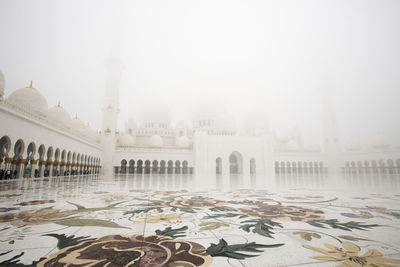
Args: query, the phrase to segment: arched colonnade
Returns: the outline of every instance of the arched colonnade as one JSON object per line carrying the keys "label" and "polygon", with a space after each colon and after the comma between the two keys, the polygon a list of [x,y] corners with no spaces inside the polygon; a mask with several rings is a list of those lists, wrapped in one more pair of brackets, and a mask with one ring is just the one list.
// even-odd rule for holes
{"label": "arched colonnade", "polygon": [[23,139],[13,140],[6,135],[0,138],[0,179],[4,179],[28,177],[38,177],[61,176],[84,174],[95,174],[100,172],[101,164],[100,158],[91,155],[69,150],[65,148],[54,146],[48,146],[33,141],[29,142]]}

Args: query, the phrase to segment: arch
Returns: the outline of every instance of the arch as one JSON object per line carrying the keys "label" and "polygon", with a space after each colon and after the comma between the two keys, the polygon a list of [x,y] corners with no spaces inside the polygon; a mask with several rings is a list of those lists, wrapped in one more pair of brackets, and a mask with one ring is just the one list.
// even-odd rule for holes
{"label": "arch", "polygon": [[15,144],[14,147],[14,159],[20,159],[24,156],[23,155],[25,149],[25,145],[22,139],[18,139]]}
{"label": "arch", "polygon": [[0,158],[6,157],[10,151],[11,147],[11,139],[7,136],[3,136],[0,140]]}
{"label": "arch", "polygon": [[168,164],[167,171],[168,174],[172,174],[173,172],[173,161],[171,160],[169,160],[167,164]]}
{"label": "arch", "polygon": [[150,167],[151,163],[150,160],[146,160],[145,162],[145,166],[144,173],[146,174],[150,174]]}
{"label": "arch", "polygon": [[254,158],[251,158],[250,161],[250,174],[255,174],[256,172],[256,162]]}
{"label": "arch", "polygon": [[55,162],[59,162],[60,158],[60,150],[58,147],[55,151],[55,155],[54,160]]}
{"label": "arch", "polygon": [[135,173],[135,162],[132,158],[129,162],[129,173]]}
{"label": "arch", "polygon": [[388,170],[390,174],[394,174],[395,173],[395,169],[394,162],[392,159],[388,159],[387,162]]}
{"label": "arch", "polygon": [[122,161],[121,159],[121,167],[120,172],[121,174],[125,174],[127,170],[126,171],[127,166],[127,162],[124,158]]}
{"label": "arch", "polygon": [[222,174],[222,159],[223,158],[220,157],[216,158],[216,174]]}
{"label": "arch", "polygon": [[160,169],[159,173],[161,174],[165,174],[166,172],[166,162],[165,160],[161,160],[160,163]]}
{"label": "arch", "polygon": [[274,164],[275,169],[275,173],[278,174],[280,173],[279,164],[278,160],[277,162],[276,160]]}
{"label": "arch", "polygon": [[36,147],[36,146],[34,142],[30,142],[27,148],[26,159],[25,167],[24,170],[23,177],[30,177],[34,176],[33,170],[34,172],[36,163],[35,161]]}
{"label": "arch", "polygon": [[183,174],[187,174],[189,173],[188,164],[188,163],[185,159],[182,163],[182,172]]}
{"label": "arch", "polygon": [[142,174],[143,172],[143,161],[139,159],[137,162],[137,173],[138,173]]}
{"label": "arch", "polygon": [[176,160],[175,163],[175,173],[181,173],[181,162],[178,160]]}
{"label": "arch", "polygon": [[153,160],[152,165],[152,173],[158,173],[158,161],[157,160]]}
{"label": "arch", "polygon": [[242,174],[243,168],[243,160],[242,155],[238,152],[236,151],[230,154],[232,155],[229,156],[230,174]]}

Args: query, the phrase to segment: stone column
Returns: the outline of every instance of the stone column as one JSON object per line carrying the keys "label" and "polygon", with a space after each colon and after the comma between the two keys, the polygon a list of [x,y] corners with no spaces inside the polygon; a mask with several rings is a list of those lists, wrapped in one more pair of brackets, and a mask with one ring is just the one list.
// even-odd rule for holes
{"label": "stone column", "polygon": [[30,176],[31,178],[35,178],[35,172],[37,161],[38,160],[31,160],[31,167]]}
{"label": "stone column", "polygon": [[40,161],[39,164],[39,177],[44,177],[44,173],[46,162],[47,161]]}
{"label": "stone column", "polygon": [[11,166],[13,159],[14,158],[6,158],[5,161],[5,168],[6,172],[7,170],[11,170]]}
{"label": "stone column", "polygon": [[49,163],[49,177],[53,176],[54,163],[55,162],[51,161]]}
{"label": "stone column", "polygon": [[24,169],[26,162],[26,160],[24,159],[20,159],[16,161],[16,166],[17,174],[16,178],[18,178],[18,179],[23,177],[23,175],[25,168]]}

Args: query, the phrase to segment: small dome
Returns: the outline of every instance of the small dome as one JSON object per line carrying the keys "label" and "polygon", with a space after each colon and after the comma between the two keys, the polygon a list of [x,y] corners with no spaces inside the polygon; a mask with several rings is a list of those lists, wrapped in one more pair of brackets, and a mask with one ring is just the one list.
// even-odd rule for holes
{"label": "small dome", "polygon": [[131,135],[127,133],[124,134],[123,134],[118,138],[118,142],[119,146],[134,146],[135,142],[135,138]]}
{"label": "small dome", "polygon": [[72,119],[71,124],[71,129],[82,135],[87,135],[86,127],[84,123],[76,116]]}
{"label": "small dome", "polygon": [[15,91],[8,97],[7,101],[22,108],[32,111],[42,116],[46,116],[48,109],[48,105],[47,101],[43,95],[36,89],[32,87],[32,82],[30,87],[23,88]]}
{"label": "small dome", "polygon": [[60,102],[58,105],[53,107],[48,110],[48,118],[49,120],[62,125],[68,128],[71,127],[71,120],[70,116],[66,110],[62,107],[61,108]]}
{"label": "small dome", "polygon": [[357,139],[353,138],[351,138],[351,140],[350,138],[346,144],[346,150],[349,151],[356,151],[361,150],[361,146],[359,141]]}
{"label": "small dome", "polygon": [[163,142],[162,138],[158,135],[154,135],[150,138],[149,142],[149,146],[151,147],[158,148],[163,146]]}
{"label": "small dome", "polygon": [[186,136],[182,136],[177,139],[177,146],[180,148],[186,148],[190,147],[190,141],[188,137]]}
{"label": "small dome", "polygon": [[225,113],[218,116],[217,117],[215,121],[214,128],[217,132],[224,132],[235,133],[236,131],[236,125],[235,121],[229,114]]}
{"label": "small dome", "polygon": [[372,147],[375,149],[385,148],[389,147],[389,141],[386,136],[382,135],[384,134],[379,133],[374,136],[372,140]]}
{"label": "small dome", "polygon": [[86,127],[86,129],[85,129],[87,134],[85,134],[91,138],[95,139],[96,137],[96,131],[90,127],[89,122]]}
{"label": "small dome", "polygon": [[291,140],[287,143],[286,148],[289,151],[296,151],[300,148],[299,147],[296,141],[292,139],[293,140]]}

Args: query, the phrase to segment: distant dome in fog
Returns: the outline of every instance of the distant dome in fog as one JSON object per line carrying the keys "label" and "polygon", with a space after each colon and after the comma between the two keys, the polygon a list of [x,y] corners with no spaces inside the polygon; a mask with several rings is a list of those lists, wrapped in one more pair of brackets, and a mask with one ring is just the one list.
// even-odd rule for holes
{"label": "distant dome in fog", "polygon": [[353,138],[352,138],[348,140],[346,146],[346,150],[351,151],[357,151],[362,149],[362,148],[359,141],[357,139]]}
{"label": "distant dome in fog", "polygon": [[60,124],[66,127],[70,127],[71,125],[71,118],[69,114],[59,103],[58,105],[53,107],[48,110],[48,119],[53,122]]}
{"label": "distant dome in fog", "polygon": [[233,117],[226,113],[225,113],[217,116],[214,123],[214,129],[218,131],[228,132],[232,133],[236,132],[236,124],[234,119],[233,118]]}
{"label": "distant dome in fog", "polygon": [[163,142],[162,138],[158,135],[154,135],[150,138],[149,142],[149,146],[155,148],[159,148],[163,146]]}
{"label": "distant dome in fog", "polygon": [[197,101],[192,111],[192,116],[194,120],[201,119],[208,119],[213,118],[226,112],[226,110],[223,104],[214,99],[201,99]]}
{"label": "distant dome in fog", "polygon": [[135,138],[131,135],[127,133],[125,133],[121,135],[118,139],[118,144],[121,146],[134,146],[135,142]]}
{"label": "distant dome in fog", "polygon": [[376,134],[372,139],[372,146],[374,149],[385,148],[389,147],[389,141],[387,137],[382,134],[378,133],[380,134]]}
{"label": "distant dome in fog", "polygon": [[170,111],[168,107],[163,104],[153,104],[151,105],[146,107],[146,109],[143,113],[143,126],[146,127],[150,127],[149,125],[153,124],[155,128],[156,127],[164,126],[169,127],[171,119],[170,115]]}

